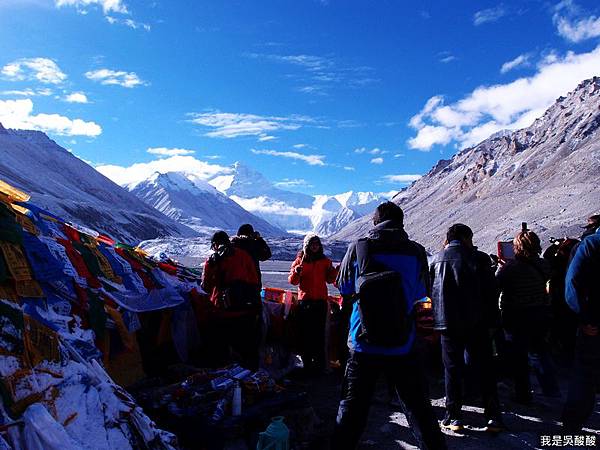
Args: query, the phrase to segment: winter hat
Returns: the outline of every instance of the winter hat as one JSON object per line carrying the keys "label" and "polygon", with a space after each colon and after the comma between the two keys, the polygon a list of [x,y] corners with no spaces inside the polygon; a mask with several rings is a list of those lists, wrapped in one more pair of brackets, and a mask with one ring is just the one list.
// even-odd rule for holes
{"label": "winter hat", "polygon": [[253,226],[250,224],[244,224],[239,227],[237,234],[239,236],[250,236],[254,235],[255,232]]}
{"label": "winter hat", "polygon": [[587,223],[583,228],[588,229],[595,229],[599,227],[600,227],[600,215],[593,215],[589,217],[588,216]]}
{"label": "winter hat", "polygon": [[211,244],[214,245],[222,245],[230,243],[228,234],[224,231],[219,231],[215,233],[214,233],[211,239]]}
{"label": "winter hat", "polygon": [[314,233],[308,233],[304,238],[303,244],[303,248],[304,254],[308,254],[308,249],[312,240],[317,239],[320,244],[320,239],[318,235]]}

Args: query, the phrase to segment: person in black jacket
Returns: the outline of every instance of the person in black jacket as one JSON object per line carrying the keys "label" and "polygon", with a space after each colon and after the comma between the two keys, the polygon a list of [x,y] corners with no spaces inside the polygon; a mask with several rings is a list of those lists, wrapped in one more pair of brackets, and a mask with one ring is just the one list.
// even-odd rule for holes
{"label": "person in black jacket", "polygon": [[242,224],[239,228],[236,236],[232,237],[231,241],[234,247],[244,250],[251,256],[254,261],[259,280],[259,285],[262,286],[262,280],[260,266],[261,261],[266,261],[271,258],[272,254],[268,245],[262,237],[261,237],[259,232],[255,231],[251,224]]}
{"label": "person in black jacket", "polygon": [[432,302],[434,317],[434,329],[441,331],[442,356],[445,370],[446,414],[441,427],[455,431],[460,431],[464,428],[461,415],[462,403],[462,386],[466,365],[474,369],[480,375],[480,386],[485,407],[486,431],[498,432],[504,429],[498,400],[496,382],[492,366],[492,348],[490,330],[498,325],[498,294],[490,257],[473,246],[473,231],[465,224],[454,224],[448,230],[445,248],[435,256],[430,265],[430,273],[432,281]]}
{"label": "person in black jacket", "polygon": [[554,397],[560,395],[546,340],[551,321],[550,299],[546,286],[551,277],[551,268],[549,263],[540,257],[541,247],[539,238],[532,230],[522,230],[513,240],[515,258],[502,265],[496,275],[501,292],[500,302],[502,321],[510,363],[515,385],[515,401],[527,404],[531,402],[532,396],[529,375],[528,353],[533,356],[533,364],[539,382],[545,395]]}

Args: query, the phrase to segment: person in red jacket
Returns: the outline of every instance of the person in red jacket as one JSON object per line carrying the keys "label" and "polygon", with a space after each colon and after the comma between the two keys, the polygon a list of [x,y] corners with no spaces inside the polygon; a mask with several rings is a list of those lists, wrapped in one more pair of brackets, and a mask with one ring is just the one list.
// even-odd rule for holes
{"label": "person in red jacket", "polygon": [[223,338],[231,348],[239,357],[239,362],[245,367],[254,370],[258,368],[258,349],[260,338],[262,304],[260,294],[260,284],[254,261],[247,252],[232,245],[226,232],[220,231],[213,235],[211,242],[213,253],[205,263],[203,273],[201,286],[204,291],[210,295],[211,301],[219,312],[222,319],[222,325]]}
{"label": "person in red jacket", "polygon": [[333,283],[337,276],[338,271],[333,265],[330,259],[324,255],[320,238],[316,235],[311,233],[304,238],[303,248],[299,253],[296,259],[292,264],[288,280],[292,285],[298,285],[298,297],[299,303],[297,312],[300,346],[300,354],[306,372],[322,372],[325,368],[325,329],[328,307],[327,302],[328,296],[327,283]]}

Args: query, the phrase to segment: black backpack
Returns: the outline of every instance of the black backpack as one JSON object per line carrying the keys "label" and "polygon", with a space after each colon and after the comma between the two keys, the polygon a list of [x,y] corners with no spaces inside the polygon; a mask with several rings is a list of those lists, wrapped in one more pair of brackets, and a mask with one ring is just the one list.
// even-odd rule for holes
{"label": "black backpack", "polygon": [[414,326],[414,320],[413,313],[409,314],[408,304],[403,286],[401,273],[387,269],[384,265],[372,260],[370,256],[375,251],[389,254],[391,249],[376,249],[378,242],[367,239],[362,239],[357,242],[356,250],[359,275],[357,280],[358,306],[361,322],[361,329],[357,339],[368,344],[386,347],[397,347],[406,344]]}
{"label": "black backpack", "polygon": [[260,312],[262,307],[262,300],[260,294],[260,290],[257,285],[239,281],[233,281],[226,287],[222,291],[218,301],[218,306],[226,311],[256,313]]}

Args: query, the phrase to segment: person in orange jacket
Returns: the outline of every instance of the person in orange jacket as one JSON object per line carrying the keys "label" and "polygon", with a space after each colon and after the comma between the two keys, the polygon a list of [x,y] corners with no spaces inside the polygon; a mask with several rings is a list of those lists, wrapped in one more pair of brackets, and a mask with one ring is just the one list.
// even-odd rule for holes
{"label": "person in orange jacket", "polygon": [[291,284],[298,286],[298,297],[299,303],[297,311],[298,329],[300,345],[300,354],[306,372],[321,372],[326,368],[325,353],[325,330],[328,307],[327,302],[328,296],[327,283],[333,283],[337,277],[338,269],[334,267],[331,260],[324,255],[323,248],[320,238],[315,234],[310,233],[304,238],[303,247],[292,264],[288,279]]}

